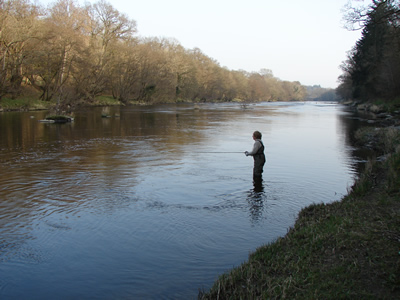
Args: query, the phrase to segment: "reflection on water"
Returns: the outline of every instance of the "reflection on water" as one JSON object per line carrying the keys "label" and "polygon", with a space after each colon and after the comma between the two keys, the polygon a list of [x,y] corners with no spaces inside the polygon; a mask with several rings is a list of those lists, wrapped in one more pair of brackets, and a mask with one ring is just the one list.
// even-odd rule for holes
{"label": "reflection on water", "polygon": [[252,220],[255,221],[261,219],[263,210],[264,194],[264,187],[262,177],[253,177],[253,183],[254,187],[253,189],[249,191],[248,195],[247,200],[249,204],[249,208]]}
{"label": "reflection on water", "polygon": [[[64,124],[44,124],[37,121],[45,117],[46,112],[0,113],[0,299],[83,298],[171,298],[184,299],[196,297],[198,288],[209,288],[218,275],[245,260],[250,251],[283,235],[294,222],[299,209],[309,204],[339,200],[353,181],[360,160],[351,140],[352,133],[359,125],[338,104],[269,103],[255,105],[246,110],[235,104],[165,105],[146,107],[107,107],[108,118],[101,118],[104,108],[95,108],[75,114],[75,122]],[[252,173],[253,162],[242,154],[249,144],[249,137],[255,129],[262,131],[267,161],[262,180],[253,180]]]}

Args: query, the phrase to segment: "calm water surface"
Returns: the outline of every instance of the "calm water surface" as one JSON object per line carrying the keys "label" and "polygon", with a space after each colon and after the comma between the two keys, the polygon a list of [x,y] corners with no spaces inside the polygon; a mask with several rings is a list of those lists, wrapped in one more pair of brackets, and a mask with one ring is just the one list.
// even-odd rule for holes
{"label": "calm water surface", "polygon": [[[164,105],[148,107],[96,108],[75,114],[75,122],[67,124],[45,124],[37,121],[46,116],[46,112],[0,113],[0,299],[138,299],[196,299],[199,287],[208,289],[219,275],[246,260],[250,252],[286,233],[293,224],[300,209],[310,204],[340,200],[356,176],[359,158],[351,143],[350,135],[358,124],[339,104],[268,103],[249,106],[246,110],[236,104]],[[252,134],[253,130],[261,130],[266,148],[267,162],[261,188],[252,184],[252,158],[242,154],[253,147]],[[112,118],[101,118],[102,111],[110,114]]]}

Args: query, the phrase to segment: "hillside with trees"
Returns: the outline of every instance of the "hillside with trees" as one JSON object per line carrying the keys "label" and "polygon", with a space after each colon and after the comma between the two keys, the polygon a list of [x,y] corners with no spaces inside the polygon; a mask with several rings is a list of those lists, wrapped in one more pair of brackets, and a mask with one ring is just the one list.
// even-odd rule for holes
{"label": "hillside with trees", "polygon": [[234,71],[220,66],[218,62],[205,54],[199,49],[185,49],[177,40],[150,37],[140,38],[136,36],[137,31],[136,22],[103,0],[96,3],[80,6],[71,0],[58,0],[46,8],[28,0],[0,0],[0,98],[16,99],[27,94],[33,94],[45,101],[57,101],[61,104],[68,105],[91,103],[99,96],[111,96],[122,103],[139,102],[146,103],[188,101],[231,101],[237,99],[247,102],[268,101],[288,101],[305,100],[307,90],[298,82],[283,81],[273,76],[272,71],[264,69],[258,72]]}
{"label": "hillside with trees", "polygon": [[313,86],[306,86],[307,95],[306,100],[309,101],[338,101],[340,100],[337,94],[336,93],[335,89],[325,88],[323,88],[319,85],[315,85]]}
{"label": "hillside with trees", "polygon": [[400,93],[400,1],[396,0],[374,0],[369,6],[349,7],[346,15],[346,19],[348,26],[351,30],[362,29],[362,35],[360,39],[349,53],[348,58],[342,65],[343,74],[339,78],[340,84],[336,91],[342,98],[365,102],[374,99],[374,100],[389,101],[399,99]]}

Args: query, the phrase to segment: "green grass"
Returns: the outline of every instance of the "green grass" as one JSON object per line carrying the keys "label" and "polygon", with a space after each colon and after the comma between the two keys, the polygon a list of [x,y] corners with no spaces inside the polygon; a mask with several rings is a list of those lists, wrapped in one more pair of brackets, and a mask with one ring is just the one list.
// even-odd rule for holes
{"label": "green grass", "polygon": [[[199,293],[199,299],[372,299],[400,299],[400,152],[398,147],[382,162],[373,159],[368,162],[364,172],[346,196],[340,201],[329,204],[315,204],[303,209],[299,214],[295,224],[284,237],[278,239],[274,242],[259,248],[249,256],[248,261],[225,274],[221,275],[209,291]],[[379,137],[385,138],[384,134]]]}
{"label": "green grass", "polygon": [[385,110],[391,113],[395,112],[393,111],[398,111],[400,108],[400,97],[390,101],[386,100],[377,100],[373,102],[374,104],[379,106],[383,108]]}
{"label": "green grass", "polygon": [[[0,101],[0,109],[5,111],[16,110],[24,111],[33,110],[45,110],[52,109],[56,105],[56,101],[44,101],[38,100],[38,96],[25,96],[17,99],[3,98]],[[91,103],[87,103],[86,105],[110,106],[115,105],[121,105],[121,102],[117,100],[110,96],[99,96]]]}
{"label": "green grass", "polygon": [[18,99],[2,98],[0,101],[0,109],[2,109],[6,111],[9,110],[45,110],[50,108],[53,104],[52,102],[47,102],[39,100],[35,97],[23,97]]}
{"label": "green grass", "polygon": [[96,97],[93,104],[103,106],[121,105],[122,103],[116,99],[111,96],[100,96]]}

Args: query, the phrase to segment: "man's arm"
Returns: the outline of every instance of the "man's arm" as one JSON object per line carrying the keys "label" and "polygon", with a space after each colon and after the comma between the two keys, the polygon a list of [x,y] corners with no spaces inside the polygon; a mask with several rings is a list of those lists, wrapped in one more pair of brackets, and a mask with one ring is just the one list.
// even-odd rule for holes
{"label": "man's arm", "polygon": [[261,143],[259,141],[255,141],[254,146],[253,144],[253,148],[251,152],[247,152],[246,156],[247,155],[251,155],[252,156],[256,154],[261,146]]}

